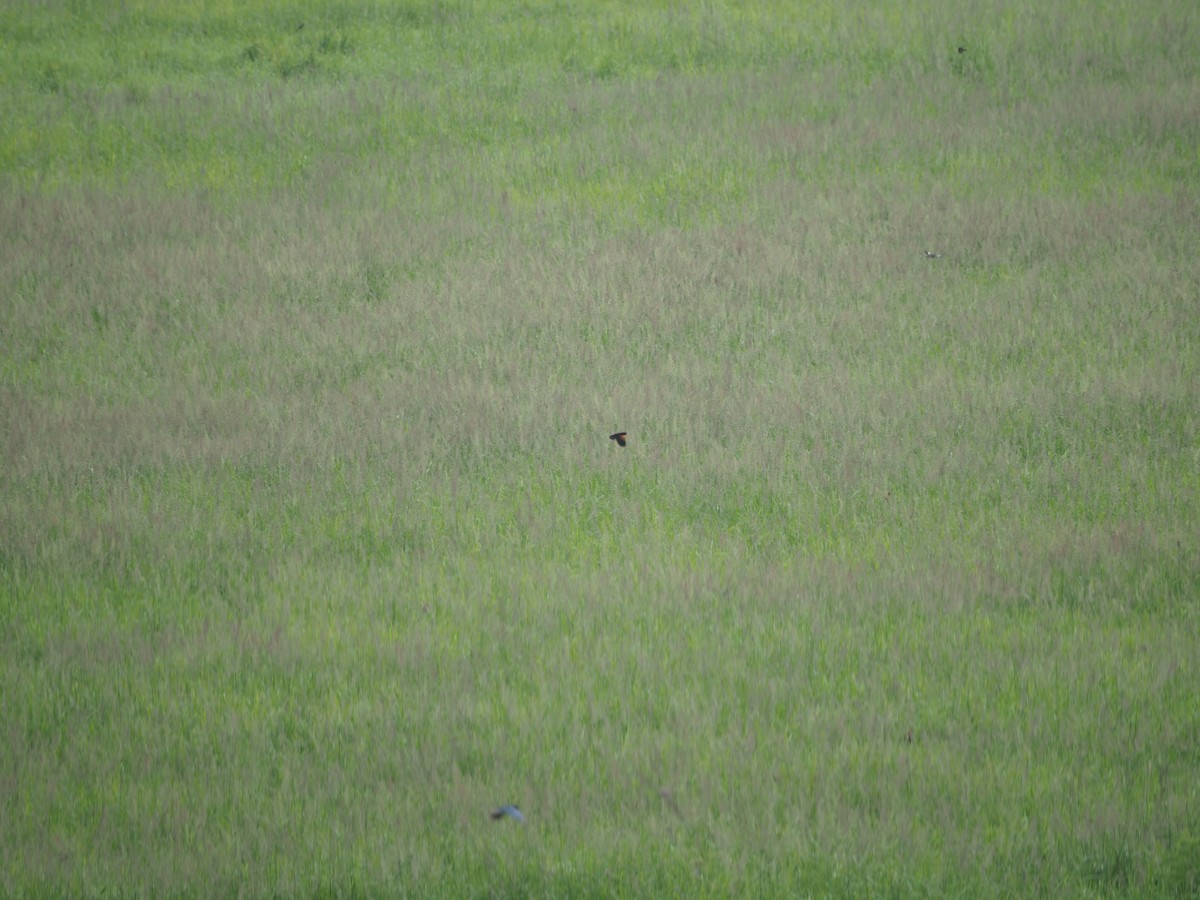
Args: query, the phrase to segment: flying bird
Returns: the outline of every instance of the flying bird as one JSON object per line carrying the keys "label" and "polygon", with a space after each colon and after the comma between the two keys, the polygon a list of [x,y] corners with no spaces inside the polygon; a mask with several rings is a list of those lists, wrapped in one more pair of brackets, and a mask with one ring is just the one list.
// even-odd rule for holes
{"label": "flying bird", "polygon": [[926,249],[924,252],[925,257],[929,259],[934,259],[941,258],[942,254],[934,252],[930,250]]}
{"label": "flying bird", "polygon": [[621,447],[625,447],[627,444],[627,432],[622,431],[610,435],[608,439],[615,441]]}
{"label": "flying bird", "polygon": [[491,812],[490,818],[497,821],[507,817],[519,823],[525,823],[525,817],[517,806],[506,804]]}

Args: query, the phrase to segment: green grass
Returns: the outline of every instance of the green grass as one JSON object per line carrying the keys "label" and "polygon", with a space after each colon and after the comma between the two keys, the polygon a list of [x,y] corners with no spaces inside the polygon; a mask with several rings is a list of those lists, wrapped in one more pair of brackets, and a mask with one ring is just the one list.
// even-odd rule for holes
{"label": "green grass", "polygon": [[[1200,896],[1200,271],[1193,260],[1200,227],[1200,17],[1188,2],[706,4],[275,2],[11,3],[0,14],[0,895],[25,896],[1159,896]],[[526,810],[525,827],[486,816],[506,801]]]}

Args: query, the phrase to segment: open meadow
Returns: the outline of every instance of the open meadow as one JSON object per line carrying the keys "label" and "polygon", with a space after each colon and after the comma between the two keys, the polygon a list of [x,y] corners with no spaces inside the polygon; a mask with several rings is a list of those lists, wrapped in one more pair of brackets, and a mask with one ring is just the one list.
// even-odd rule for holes
{"label": "open meadow", "polygon": [[[1192,0],[959,0],[669,3],[325,0],[12,0],[0,12],[0,896],[569,897],[1200,897],[1200,7]],[[488,816],[512,802],[527,821]]]}

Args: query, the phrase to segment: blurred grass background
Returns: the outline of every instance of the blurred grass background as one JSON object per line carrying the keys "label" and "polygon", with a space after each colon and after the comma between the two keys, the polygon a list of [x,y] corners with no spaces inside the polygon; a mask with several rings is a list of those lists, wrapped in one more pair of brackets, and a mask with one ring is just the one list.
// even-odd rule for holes
{"label": "blurred grass background", "polygon": [[[0,10],[0,620],[3,624],[0,887],[7,894],[563,895],[1193,895],[1200,889],[1198,488],[1200,84],[1189,3],[929,3],[745,4],[17,3]],[[526,828],[486,819],[504,801],[522,805]]]}

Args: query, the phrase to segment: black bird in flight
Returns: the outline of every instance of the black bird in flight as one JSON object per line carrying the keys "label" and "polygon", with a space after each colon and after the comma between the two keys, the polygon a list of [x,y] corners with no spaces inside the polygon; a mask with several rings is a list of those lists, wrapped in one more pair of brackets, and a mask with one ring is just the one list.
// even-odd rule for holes
{"label": "black bird in flight", "polygon": [[621,447],[625,447],[627,444],[627,432],[622,431],[610,435],[608,439],[615,441]]}

